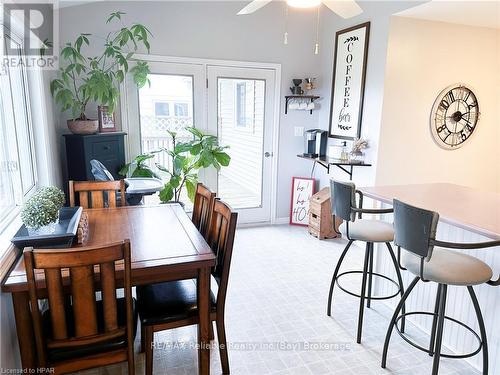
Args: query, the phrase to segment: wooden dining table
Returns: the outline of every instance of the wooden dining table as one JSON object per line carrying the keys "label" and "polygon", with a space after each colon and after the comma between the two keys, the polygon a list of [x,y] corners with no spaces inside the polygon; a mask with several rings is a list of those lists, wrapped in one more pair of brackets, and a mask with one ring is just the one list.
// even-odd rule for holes
{"label": "wooden dining table", "polygon": [[[209,332],[210,318],[209,314],[210,278],[211,268],[215,266],[216,258],[208,245],[179,204],[166,204],[155,206],[136,206],[100,209],[84,209],[88,216],[89,234],[85,244],[73,246],[99,246],[127,239],[131,242],[132,286],[184,279],[197,279],[199,324],[198,329],[198,359],[199,374],[210,374],[210,347]],[[2,291],[12,294],[17,333],[23,370],[37,368],[37,357],[29,301],[28,286],[23,258],[20,257],[2,283]],[[35,276],[40,286],[40,293],[44,292],[44,276],[42,271]]]}

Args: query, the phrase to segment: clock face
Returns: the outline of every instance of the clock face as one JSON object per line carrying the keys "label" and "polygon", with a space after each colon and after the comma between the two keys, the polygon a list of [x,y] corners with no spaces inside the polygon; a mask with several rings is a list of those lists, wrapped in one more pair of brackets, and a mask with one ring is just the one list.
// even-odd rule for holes
{"label": "clock face", "polygon": [[435,101],[431,115],[431,127],[432,133],[438,145],[446,149],[456,149],[462,146],[472,135],[476,127],[480,115],[478,102],[476,96],[473,91],[465,86],[457,84],[449,87],[442,91]]}

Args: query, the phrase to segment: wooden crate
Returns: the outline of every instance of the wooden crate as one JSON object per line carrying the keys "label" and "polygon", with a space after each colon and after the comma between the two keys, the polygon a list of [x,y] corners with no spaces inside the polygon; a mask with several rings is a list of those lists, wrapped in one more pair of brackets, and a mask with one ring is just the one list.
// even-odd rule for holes
{"label": "wooden crate", "polygon": [[325,239],[341,237],[338,229],[343,220],[332,215],[330,199],[330,187],[325,187],[311,197],[309,208],[309,233],[319,239]]}

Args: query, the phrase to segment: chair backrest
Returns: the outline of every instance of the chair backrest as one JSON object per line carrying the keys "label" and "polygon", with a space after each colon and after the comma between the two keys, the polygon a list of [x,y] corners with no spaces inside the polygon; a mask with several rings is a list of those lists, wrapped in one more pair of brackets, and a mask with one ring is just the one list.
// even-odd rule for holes
{"label": "chair backrest", "polygon": [[433,248],[432,241],[436,236],[437,225],[439,220],[439,214],[435,212],[415,207],[395,199],[393,200],[394,213],[394,224],[395,234],[394,243],[407,251],[427,260],[431,259]]}
{"label": "chair backrest", "polygon": [[332,213],[336,216],[341,218],[347,221],[355,221],[356,217],[356,213],[352,209],[352,207],[356,207],[356,199],[355,201],[356,189],[355,184],[348,182],[341,182],[331,179],[330,184],[331,199]]}
{"label": "chair backrest", "polygon": [[95,181],[114,181],[114,177],[113,176],[105,166],[99,161],[95,159],[94,159],[90,161],[91,168],[91,172],[94,177]]}
{"label": "chair backrest", "polygon": [[[26,270],[37,351],[42,366],[47,364],[47,349],[68,349],[85,345],[91,345],[122,338],[132,340],[132,306],[130,241],[126,240],[102,247],[86,247],[71,249],[40,249],[27,248],[23,251]],[[119,326],[118,318],[116,292],[117,283],[115,265],[116,261],[123,261],[124,275],[123,285],[125,293],[127,326]],[[51,332],[45,332],[38,301],[43,298],[48,298],[50,313]],[[46,293],[39,293],[40,282],[35,279],[35,270],[44,272]],[[97,309],[95,289],[96,283],[102,294],[102,311]],[[95,274],[96,266],[99,266],[99,284]],[[103,322],[102,328],[97,322]],[[99,319],[98,313],[104,315]]]}
{"label": "chair backrest", "polygon": [[77,201],[76,194],[78,194],[78,199],[79,205],[85,208],[104,208],[106,207],[113,208],[117,206],[117,196],[116,192],[120,191],[120,198],[121,205],[126,205],[125,192],[125,185],[124,180],[112,181],[71,181],[70,179],[69,184],[70,206],[74,207]]}
{"label": "chair backrest", "polygon": [[207,237],[207,242],[217,258],[216,265],[212,271],[212,273],[218,284],[217,305],[223,307],[225,302],[232,254],[238,214],[233,211],[227,204],[217,199],[215,200]]}
{"label": "chair backrest", "polygon": [[206,186],[199,182],[197,185],[193,209],[192,218],[193,223],[201,233],[206,240],[208,231],[214,203],[216,194],[210,191]]}

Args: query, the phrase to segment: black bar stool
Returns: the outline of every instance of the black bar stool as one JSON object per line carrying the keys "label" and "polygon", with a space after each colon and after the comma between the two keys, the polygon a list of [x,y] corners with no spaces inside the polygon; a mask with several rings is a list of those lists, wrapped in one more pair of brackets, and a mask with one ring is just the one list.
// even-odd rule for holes
{"label": "black bar stool", "polygon": [[[392,224],[383,221],[362,219],[362,214],[380,214],[393,213],[392,209],[362,209],[363,197],[361,192],[356,190],[355,185],[350,182],[341,182],[330,180],[331,190],[331,201],[333,214],[345,220],[345,232],[349,241],[340,257],[333,274],[328,298],[327,315],[331,316],[332,297],[335,284],[343,291],[353,296],[360,298],[358,320],[357,343],[361,343],[363,318],[365,299],[368,308],[371,308],[371,300],[380,300],[392,298],[405,293],[401,275],[395,255],[390,244],[394,237],[394,232]],[[385,243],[395,268],[398,280],[397,282],[382,274],[373,272],[373,255],[374,243]],[[366,247],[364,261],[363,271],[348,271],[339,274],[340,267],[349,249],[354,241],[361,241],[366,242]],[[372,296],[372,279],[374,275],[390,281],[398,288],[394,294],[387,296]],[[360,294],[348,290],[339,283],[339,279],[348,274],[362,274],[362,281]],[[356,203],[356,193],[359,197],[359,204]],[[404,318],[401,326],[404,333]]]}
{"label": "black bar stool", "polygon": [[[395,243],[398,247],[398,263],[401,269],[410,271],[416,276],[409,286],[393,314],[385,339],[382,358],[382,368],[386,367],[388,348],[392,331],[394,327],[404,340],[416,348],[425,352],[434,357],[433,362],[432,375],[438,375],[440,357],[453,358],[467,358],[477,354],[482,350],[483,358],[483,375],[488,374],[488,350],[486,332],[480,308],[473,286],[485,283],[492,285],[500,285],[500,280],[491,281],[492,271],[489,266],[477,258],[461,253],[441,248],[472,249],[500,246],[500,241],[492,241],[480,243],[453,243],[435,240],[439,217],[438,213],[414,207],[394,199],[394,213]],[[467,287],[474,307],[479,325],[480,335],[463,323],[445,315],[448,285]],[[445,319],[458,324],[473,333],[480,344],[474,352],[459,355],[441,354],[444,323]],[[437,282],[438,288],[434,312],[412,312],[399,314],[407,298],[420,280],[424,282]],[[397,324],[400,319],[405,316],[418,314],[431,315],[433,318],[429,348],[425,348],[410,340],[399,328]],[[401,258],[401,247],[404,251]]]}

